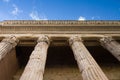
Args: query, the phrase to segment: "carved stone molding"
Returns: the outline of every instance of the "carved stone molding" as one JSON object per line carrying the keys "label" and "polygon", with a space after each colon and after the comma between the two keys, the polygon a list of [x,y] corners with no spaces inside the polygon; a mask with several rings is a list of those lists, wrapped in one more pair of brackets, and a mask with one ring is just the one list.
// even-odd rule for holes
{"label": "carved stone molding", "polygon": [[47,21],[43,20],[37,20],[39,21],[33,20],[5,20],[7,21],[0,22],[1,25],[9,25],[7,24],[12,25],[24,25],[22,24],[27,25],[25,24],[29,25],[33,24],[34,25],[42,25],[42,24],[46,25],[50,24],[48,25],[77,25],[75,24],[79,25],[82,24],[86,24],[95,25],[93,24],[99,25],[104,24],[104,25],[108,24],[106,25],[115,24],[117,25],[120,24],[120,21],[89,21],[91,20],[87,21],[83,21],[73,20],[45,20]]}
{"label": "carved stone molding", "polygon": [[81,34],[85,33],[90,34],[118,34],[120,33],[120,21],[72,21],[66,20],[68,21],[60,20],[62,21],[52,20],[54,21],[50,20],[40,21],[30,20],[32,21],[28,20],[20,20],[22,21],[18,20],[9,20],[11,21],[6,21],[0,22],[0,34]]}

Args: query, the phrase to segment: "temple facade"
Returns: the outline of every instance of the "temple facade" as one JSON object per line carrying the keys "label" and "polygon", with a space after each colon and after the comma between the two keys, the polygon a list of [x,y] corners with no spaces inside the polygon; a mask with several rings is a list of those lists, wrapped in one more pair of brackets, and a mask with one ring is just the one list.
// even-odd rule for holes
{"label": "temple facade", "polygon": [[1,21],[0,24],[0,76],[0,80],[120,80],[120,21],[86,21],[54,20],[43,20],[38,21],[34,20],[8,20],[4,21]]}

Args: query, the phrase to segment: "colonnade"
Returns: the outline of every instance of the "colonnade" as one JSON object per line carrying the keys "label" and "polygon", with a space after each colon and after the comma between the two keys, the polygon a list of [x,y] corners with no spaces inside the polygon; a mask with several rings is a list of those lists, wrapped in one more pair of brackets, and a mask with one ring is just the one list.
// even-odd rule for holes
{"label": "colonnade", "polygon": [[[85,46],[81,37],[77,36],[73,36],[68,39],[68,42],[72,50],[76,61],[77,61],[78,67],[82,75],[83,80],[109,80],[100,67],[91,55],[90,53]],[[37,39],[37,43],[32,53],[31,54],[28,62],[21,77],[20,76],[20,80],[43,80],[43,78],[45,67],[47,56],[47,51],[49,47],[50,43],[50,38],[48,36],[44,35],[42,36],[41,36]],[[117,42],[111,37],[102,37],[104,38],[100,38],[99,41],[102,46],[110,52],[120,61],[120,44]],[[16,36],[13,36],[5,38],[0,42],[0,60],[2,60],[7,54],[10,51],[16,46],[19,41]]]}

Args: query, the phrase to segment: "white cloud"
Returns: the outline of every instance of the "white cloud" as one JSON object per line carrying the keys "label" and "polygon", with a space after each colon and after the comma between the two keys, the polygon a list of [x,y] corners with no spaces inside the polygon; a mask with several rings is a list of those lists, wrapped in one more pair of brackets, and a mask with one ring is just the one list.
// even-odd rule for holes
{"label": "white cloud", "polygon": [[86,20],[86,18],[82,16],[80,16],[78,20],[82,21]]}
{"label": "white cloud", "polygon": [[13,4],[13,8],[14,8],[12,12],[11,13],[16,16],[17,15],[20,13],[24,12],[18,8],[15,4]]}
{"label": "white cloud", "polygon": [[11,0],[2,0],[5,2],[9,2]]}
{"label": "white cloud", "polygon": [[47,20],[46,16],[44,15],[40,15],[37,11],[33,11],[28,15],[34,20]]}

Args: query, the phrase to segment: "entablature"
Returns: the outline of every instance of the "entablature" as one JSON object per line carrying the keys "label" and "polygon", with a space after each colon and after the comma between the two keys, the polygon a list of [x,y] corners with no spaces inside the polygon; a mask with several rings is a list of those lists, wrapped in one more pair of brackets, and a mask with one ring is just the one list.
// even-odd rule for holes
{"label": "entablature", "polygon": [[[36,44],[36,40],[39,36],[40,35],[47,35],[52,38],[50,39],[53,40],[52,44],[55,45],[66,45],[69,37],[77,35],[82,37],[86,44],[87,46],[90,43],[91,46],[94,43],[98,43],[96,41],[97,39],[102,37],[106,35],[108,36],[112,36],[114,38],[119,41],[120,39],[120,21],[92,21],[88,20],[84,21],[72,20],[8,20],[0,22],[0,40],[4,37],[8,36],[13,35],[19,38],[20,40],[19,46],[20,45],[34,45]],[[92,41],[93,43],[91,43]]]}

